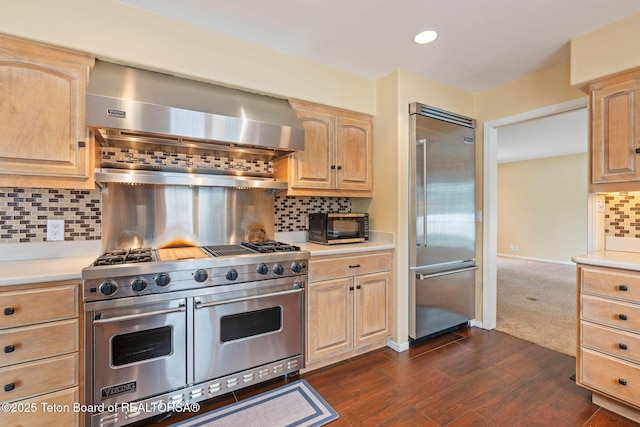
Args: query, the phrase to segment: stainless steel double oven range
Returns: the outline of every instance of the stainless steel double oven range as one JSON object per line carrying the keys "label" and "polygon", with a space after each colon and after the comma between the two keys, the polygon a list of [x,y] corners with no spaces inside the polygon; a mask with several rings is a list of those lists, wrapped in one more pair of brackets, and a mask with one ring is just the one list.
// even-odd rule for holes
{"label": "stainless steel double oven range", "polygon": [[266,380],[296,373],[304,366],[304,292],[307,281],[308,253],[294,246],[268,241],[263,243],[208,246],[188,249],[202,255],[188,259],[161,261],[157,250],[141,249],[107,252],[83,271],[86,343],[85,403],[88,409],[86,425],[125,425]]}

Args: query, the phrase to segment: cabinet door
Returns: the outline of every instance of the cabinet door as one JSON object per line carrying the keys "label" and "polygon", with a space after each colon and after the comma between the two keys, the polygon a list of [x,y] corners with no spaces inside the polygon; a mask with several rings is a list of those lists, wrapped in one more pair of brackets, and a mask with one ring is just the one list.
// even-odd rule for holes
{"label": "cabinet door", "polygon": [[592,90],[592,182],[597,183],[633,181],[640,179],[640,154],[636,153],[636,149],[640,148],[640,84],[635,78],[611,84],[603,82]]}
{"label": "cabinet door", "polygon": [[353,341],[353,298],[354,290],[352,277],[313,283],[308,286],[307,323],[307,361],[312,362],[327,356],[341,353],[351,349]]}
{"label": "cabinet door", "polygon": [[351,118],[337,117],[336,165],[336,188],[340,189],[355,190],[372,190],[372,145],[371,134],[372,126],[370,122],[366,121],[356,120]]}
{"label": "cabinet door", "polygon": [[305,188],[316,189],[333,189],[335,185],[334,180],[334,170],[335,166],[334,153],[334,137],[335,129],[333,116],[322,112],[299,110],[297,112],[305,131],[305,149],[295,154],[293,181],[290,186],[295,189]]}
{"label": "cabinet door", "polygon": [[386,337],[389,329],[388,296],[391,274],[388,272],[355,277],[355,338],[357,346]]}
{"label": "cabinet door", "polygon": [[90,57],[3,36],[0,41],[0,127],[2,134],[0,141],[0,186],[20,185],[54,187],[57,180],[66,180],[64,187],[75,188],[94,188],[91,146],[85,120],[85,95],[89,71],[94,61]]}

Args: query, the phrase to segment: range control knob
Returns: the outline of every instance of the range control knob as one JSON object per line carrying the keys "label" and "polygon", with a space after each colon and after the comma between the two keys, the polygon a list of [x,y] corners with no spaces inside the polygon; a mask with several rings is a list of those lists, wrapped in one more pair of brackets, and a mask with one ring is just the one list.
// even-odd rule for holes
{"label": "range control knob", "polygon": [[238,277],[238,273],[236,269],[232,268],[228,270],[227,271],[225,276],[227,280],[233,281],[237,279]]}
{"label": "range control knob", "polygon": [[291,266],[292,271],[297,274],[301,272],[302,270],[302,266],[301,264],[297,262],[293,262]]}
{"label": "range control knob", "polygon": [[131,286],[134,291],[139,292],[140,292],[146,289],[147,285],[147,281],[143,278],[141,277],[137,277],[131,282]]}
{"label": "range control knob", "polygon": [[262,263],[261,263],[257,266],[256,270],[259,274],[264,275],[268,273],[268,267],[266,264]]}
{"label": "range control knob", "polygon": [[207,271],[203,269],[198,269],[194,274],[194,278],[196,282],[204,282],[207,280],[208,276],[208,275]]}
{"label": "range control knob", "polygon": [[278,263],[273,266],[273,272],[277,275],[283,275],[284,273],[284,267],[280,264]]}
{"label": "range control knob", "polygon": [[156,276],[155,281],[156,285],[160,287],[162,287],[166,286],[170,283],[171,279],[168,273],[161,273]]}
{"label": "range control knob", "polygon": [[100,293],[106,296],[114,295],[118,288],[118,284],[115,281],[111,280],[107,280],[102,283],[99,287],[99,289]]}

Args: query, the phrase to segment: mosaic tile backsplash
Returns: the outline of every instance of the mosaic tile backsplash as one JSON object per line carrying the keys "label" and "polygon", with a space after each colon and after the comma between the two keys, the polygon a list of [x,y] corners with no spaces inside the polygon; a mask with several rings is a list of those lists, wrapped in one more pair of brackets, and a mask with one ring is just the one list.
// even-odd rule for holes
{"label": "mosaic tile backsplash", "polygon": [[306,226],[308,214],[316,212],[331,212],[350,213],[352,208],[351,202],[350,198],[328,197],[285,197],[275,196],[275,232],[281,232],[304,231],[308,228]]}
{"label": "mosaic tile backsplash", "polygon": [[605,197],[605,235],[613,237],[640,238],[640,192],[621,192],[619,193],[608,193]]}
{"label": "mosaic tile backsplash", "polygon": [[[99,190],[70,190],[15,188],[0,188],[0,243],[25,243],[46,241],[46,227],[47,219],[65,219],[65,241],[91,240],[99,240],[101,236],[101,195]],[[347,198],[313,197],[276,197],[274,206],[275,232],[305,231],[308,214],[312,212],[351,212],[351,200]]]}
{"label": "mosaic tile backsplash", "polygon": [[102,147],[101,152],[101,161],[103,167],[121,168],[126,165],[130,165],[149,168],[160,168],[167,170],[193,169],[223,171],[240,171],[258,176],[273,175],[273,163],[265,160],[249,160],[226,157],[173,153],[158,151],[151,151],[110,147]]}
{"label": "mosaic tile backsplash", "polygon": [[47,219],[63,219],[65,223],[65,240],[97,240],[101,238],[101,196],[98,190],[69,190],[18,188],[0,188],[0,243],[17,243],[40,242],[46,241],[46,229]]}

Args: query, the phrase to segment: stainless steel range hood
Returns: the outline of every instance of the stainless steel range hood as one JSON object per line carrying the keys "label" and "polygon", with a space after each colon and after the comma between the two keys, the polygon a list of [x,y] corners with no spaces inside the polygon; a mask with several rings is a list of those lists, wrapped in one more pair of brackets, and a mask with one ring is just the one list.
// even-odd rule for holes
{"label": "stainless steel range hood", "polygon": [[[101,146],[164,152],[220,156],[241,159],[269,161],[295,151],[304,149],[304,129],[287,100],[101,61],[97,61],[92,73],[86,96],[86,120]],[[270,186],[264,176],[254,185],[244,177],[237,178],[238,173],[230,173],[228,179],[216,178],[207,175],[228,173],[207,171],[204,178],[198,176],[199,170],[189,170],[182,178],[172,170],[158,178],[153,176],[162,168],[153,168],[152,172],[136,173],[145,177],[144,182],[170,183],[175,180],[179,185],[191,185],[189,177],[197,177],[195,185],[218,185],[222,182],[234,182],[238,179],[243,180],[238,186],[282,188],[277,185]],[[97,182],[122,182],[124,174],[100,168],[96,174]],[[136,180],[133,170],[126,178]],[[169,179],[172,175],[180,178]]]}
{"label": "stainless steel range hood", "polygon": [[304,129],[286,100],[139,69],[98,61],[93,70],[87,92],[86,124],[100,131],[101,142],[114,145],[125,140],[130,144],[149,142],[158,145],[182,146],[202,149],[225,150],[237,148],[275,156],[304,149]]}

